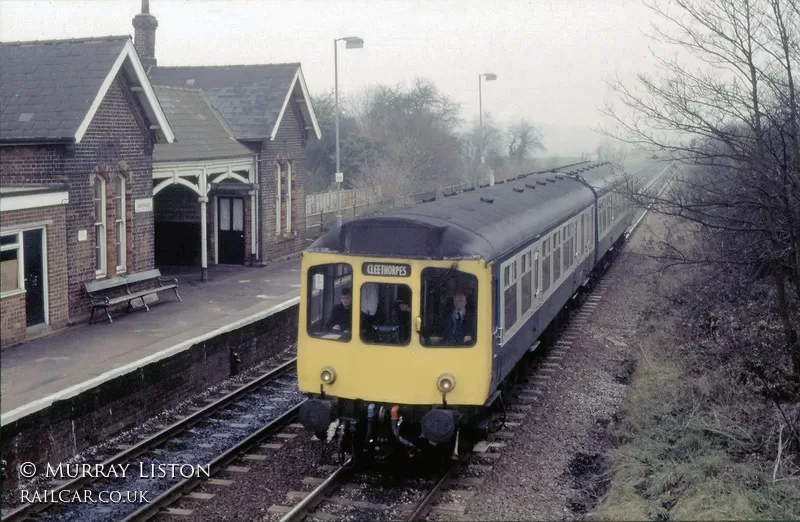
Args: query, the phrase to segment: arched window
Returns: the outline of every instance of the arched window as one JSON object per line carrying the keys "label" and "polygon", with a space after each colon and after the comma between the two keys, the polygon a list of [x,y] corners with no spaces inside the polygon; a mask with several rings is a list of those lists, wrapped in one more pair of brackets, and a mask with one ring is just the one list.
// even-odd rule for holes
{"label": "arched window", "polygon": [[281,234],[281,223],[282,191],[282,169],[280,163],[276,163],[276,197],[275,201],[276,209],[276,228],[275,232],[277,236]]}
{"label": "arched window", "polygon": [[127,231],[126,214],[126,188],[127,186],[126,179],[121,172],[115,178],[115,236],[116,258],[116,272],[119,274],[127,271],[126,249],[127,245],[126,238]]}
{"label": "arched window", "polygon": [[286,234],[290,234],[292,231],[292,161],[286,161],[285,166],[286,192],[285,200],[286,198],[286,225],[285,230]]}
{"label": "arched window", "polygon": [[94,225],[95,239],[95,271],[96,277],[101,277],[105,276],[107,272],[106,261],[107,257],[106,242],[106,181],[101,175],[94,175],[92,180],[93,190]]}

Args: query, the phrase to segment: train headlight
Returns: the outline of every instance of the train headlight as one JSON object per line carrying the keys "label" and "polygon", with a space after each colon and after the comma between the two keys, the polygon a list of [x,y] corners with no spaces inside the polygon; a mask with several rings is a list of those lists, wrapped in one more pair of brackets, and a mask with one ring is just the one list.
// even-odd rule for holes
{"label": "train headlight", "polygon": [[440,391],[445,394],[448,393],[454,389],[456,382],[453,374],[446,373],[439,376],[437,380],[437,385]]}
{"label": "train headlight", "polygon": [[320,378],[323,384],[333,384],[336,379],[336,373],[334,369],[330,366],[326,366],[321,370]]}

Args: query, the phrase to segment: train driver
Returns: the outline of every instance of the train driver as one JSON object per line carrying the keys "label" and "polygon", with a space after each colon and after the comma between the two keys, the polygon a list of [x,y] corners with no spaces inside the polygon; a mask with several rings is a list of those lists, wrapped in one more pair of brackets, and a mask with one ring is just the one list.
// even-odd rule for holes
{"label": "train driver", "polygon": [[474,339],[476,328],[476,320],[474,311],[466,309],[467,299],[467,292],[463,289],[456,289],[453,295],[453,310],[442,319],[442,330],[444,333],[444,344],[464,344],[471,343]]}
{"label": "train driver", "polygon": [[330,317],[326,325],[327,330],[343,331],[347,331],[351,330],[352,320],[352,291],[350,287],[346,287],[341,290],[341,296],[340,303],[334,306]]}

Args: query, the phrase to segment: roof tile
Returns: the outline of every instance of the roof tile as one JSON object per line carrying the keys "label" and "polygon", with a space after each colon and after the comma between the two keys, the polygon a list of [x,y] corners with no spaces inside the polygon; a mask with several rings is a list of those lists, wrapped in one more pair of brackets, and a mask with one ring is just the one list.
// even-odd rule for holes
{"label": "roof tile", "polygon": [[[0,43],[0,98],[3,102],[3,109],[0,113],[0,140],[15,139],[65,139],[72,138],[98,92],[106,75],[130,38],[129,36],[50,41]],[[14,124],[21,112],[35,112],[35,117],[24,125]]]}
{"label": "roof tile", "polygon": [[167,118],[179,140],[174,144],[156,144],[153,156],[154,161],[160,162],[171,161],[182,161],[243,156],[252,156],[253,152],[235,139],[232,131],[227,128],[224,122],[215,112],[202,92],[196,89],[178,88],[156,85],[154,89]]}
{"label": "roof tile", "polygon": [[151,73],[152,84],[176,87],[186,87],[187,80],[193,79],[192,88],[200,88],[207,96],[214,108],[218,110],[233,131],[237,139],[244,140],[264,139],[270,137],[278,115],[300,65],[299,63],[284,64],[239,66],[189,67],[156,67]]}

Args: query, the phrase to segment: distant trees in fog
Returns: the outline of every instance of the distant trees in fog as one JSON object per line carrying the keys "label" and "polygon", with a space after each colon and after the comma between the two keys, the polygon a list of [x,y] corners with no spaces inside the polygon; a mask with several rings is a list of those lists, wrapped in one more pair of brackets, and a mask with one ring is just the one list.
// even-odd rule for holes
{"label": "distant trees in fog", "polygon": [[[378,86],[357,97],[343,99],[340,95],[340,160],[346,188],[383,187],[385,197],[387,189],[398,194],[430,190],[443,186],[477,180],[489,168],[500,178],[530,167],[525,163],[536,150],[544,150],[543,135],[530,123],[523,119],[511,125],[507,131],[502,130],[488,113],[484,119],[482,138],[477,120],[465,126],[460,105],[454,102],[430,80],[417,79],[409,86]],[[314,106],[324,139],[309,145],[310,192],[324,191],[333,187],[335,167],[334,95],[330,93],[314,97]],[[484,170],[480,166],[480,149],[485,157]]]}

